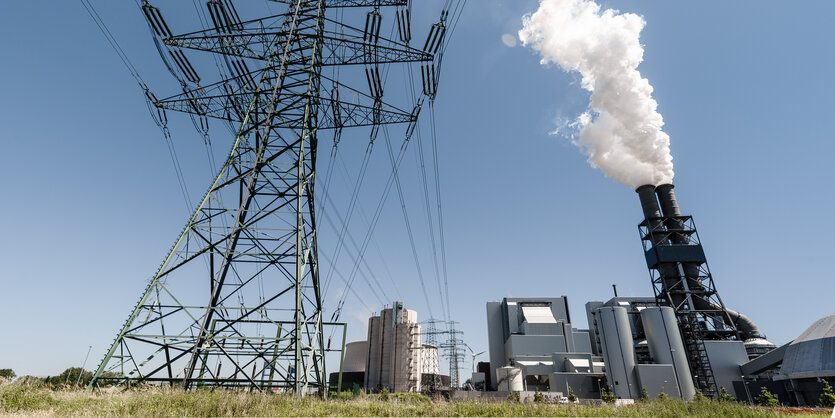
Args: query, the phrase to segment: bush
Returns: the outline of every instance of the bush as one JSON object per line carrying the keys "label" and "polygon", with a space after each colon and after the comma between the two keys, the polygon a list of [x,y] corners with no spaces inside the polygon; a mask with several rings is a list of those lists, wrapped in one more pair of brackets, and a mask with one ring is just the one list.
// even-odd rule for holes
{"label": "bush", "polygon": [[818,401],[819,405],[826,408],[830,408],[835,407],[835,393],[832,388],[826,380],[823,380],[823,386],[822,393]]}
{"label": "bush", "polygon": [[780,405],[778,399],[763,386],[760,393],[756,398],[757,404],[761,406],[772,407],[777,407]]}
{"label": "bush", "polygon": [[651,401],[647,390],[646,389],[646,388],[642,388],[641,392],[641,396],[639,397],[638,402],[642,403],[646,403]]}
{"label": "bush", "polygon": [[568,387],[568,391],[567,398],[569,402],[576,402],[578,398],[571,387],[569,385]]}
{"label": "bush", "polygon": [[16,377],[16,376],[15,372],[11,369],[0,369],[0,378],[4,378],[11,379]]}
{"label": "bush", "polygon": [[354,394],[350,391],[332,391],[334,392],[330,392],[328,398],[334,400],[350,400],[354,398]]}
{"label": "bush", "polygon": [[720,393],[718,399],[721,402],[735,402],[736,400],[735,398],[728,393],[727,389],[723,386],[721,386],[720,389]]}
{"label": "bush", "polygon": [[520,402],[520,396],[519,392],[510,392],[507,398],[508,401],[518,403]]}
{"label": "bush", "polygon": [[661,391],[656,398],[657,401],[663,401],[669,398],[667,394],[664,391],[664,389],[663,386]]}
{"label": "bush", "polygon": [[545,401],[545,399],[544,394],[536,390],[535,394],[534,395],[534,402],[539,403],[541,403]]}
{"label": "bush", "polygon": [[389,395],[390,399],[397,400],[398,403],[403,404],[409,404],[413,405],[428,404],[433,401],[427,396],[423,394],[419,393],[394,393]]}
{"label": "bush", "polygon": [[601,388],[601,400],[602,400],[606,403],[607,403],[611,404],[615,402],[615,396],[608,386],[605,386]]}
{"label": "bush", "polygon": [[702,393],[702,392],[697,390],[694,395],[693,400],[695,402],[703,402],[707,400],[707,399]]}
{"label": "bush", "polygon": [[380,399],[383,401],[388,401],[390,393],[390,392],[388,388],[383,388],[380,392]]}

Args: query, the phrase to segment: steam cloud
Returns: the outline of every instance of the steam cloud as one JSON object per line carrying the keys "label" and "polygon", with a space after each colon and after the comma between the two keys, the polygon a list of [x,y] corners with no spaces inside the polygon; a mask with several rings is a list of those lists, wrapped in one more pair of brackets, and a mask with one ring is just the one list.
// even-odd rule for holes
{"label": "steam cloud", "polygon": [[657,111],[657,103],[651,96],[653,88],[637,69],[643,58],[643,48],[638,37],[646,22],[639,15],[608,9],[601,12],[599,4],[589,0],[540,0],[539,10],[523,18],[523,27],[518,34],[522,44],[539,52],[542,64],[556,63],[566,71],[577,71],[582,75],[581,87],[591,92],[589,108],[571,124],[580,130],[574,142],[588,158],[589,163],[617,181],[634,188],[647,184],[671,183],[674,175],[668,135],[662,131],[663,118]]}

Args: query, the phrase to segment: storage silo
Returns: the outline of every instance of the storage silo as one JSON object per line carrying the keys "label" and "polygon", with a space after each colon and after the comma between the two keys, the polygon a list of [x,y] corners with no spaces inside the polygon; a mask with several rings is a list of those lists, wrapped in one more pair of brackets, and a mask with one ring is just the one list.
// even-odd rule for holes
{"label": "storage silo", "polygon": [[695,394],[695,388],[679,328],[673,309],[669,307],[664,306],[660,307],[651,307],[643,309],[640,314],[649,347],[649,351],[654,363],[659,364],[672,364],[682,399],[692,399]]}
{"label": "storage silo", "polygon": [[597,309],[596,316],[599,323],[598,330],[605,361],[608,383],[616,398],[627,399],[636,399],[640,393],[635,376],[635,360],[633,336],[626,308],[619,306],[604,306]]}

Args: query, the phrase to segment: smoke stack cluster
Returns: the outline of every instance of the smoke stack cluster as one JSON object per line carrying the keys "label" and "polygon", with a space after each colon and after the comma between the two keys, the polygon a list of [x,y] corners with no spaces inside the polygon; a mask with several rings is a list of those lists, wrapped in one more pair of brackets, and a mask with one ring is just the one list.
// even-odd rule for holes
{"label": "smoke stack cluster", "polygon": [[[685,233],[685,225],[672,184],[662,184],[657,186],[649,185],[643,185],[636,189],[647,224],[651,241],[653,246],[664,246],[689,245],[691,241],[689,235]],[[699,296],[699,292],[704,291],[705,287],[699,271],[699,263],[689,262],[681,262],[681,271],[675,263],[662,263],[656,267],[662,279],[663,291],[669,291],[683,283],[686,287],[687,293],[672,293],[670,302],[674,306],[681,306],[690,295],[691,309],[698,311],[725,311],[725,321],[736,325],[743,339],[761,338],[758,328],[747,316],[733,310],[719,306],[706,298]]]}

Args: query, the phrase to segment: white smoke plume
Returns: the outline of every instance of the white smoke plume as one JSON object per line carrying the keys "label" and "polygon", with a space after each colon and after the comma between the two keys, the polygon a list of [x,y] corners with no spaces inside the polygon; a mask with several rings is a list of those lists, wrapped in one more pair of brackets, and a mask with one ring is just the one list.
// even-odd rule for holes
{"label": "white smoke plume", "polygon": [[663,118],[657,111],[657,103],[652,97],[653,88],[637,69],[644,57],[639,35],[646,23],[641,16],[609,9],[602,11],[600,5],[590,0],[540,0],[539,10],[523,18],[523,27],[518,34],[522,44],[539,52],[542,64],[556,63],[566,71],[580,72],[582,87],[591,92],[589,108],[574,123],[580,131],[574,142],[588,158],[589,163],[617,181],[634,188],[647,184],[671,183],[674,175],[668,135],[662,131]]}

